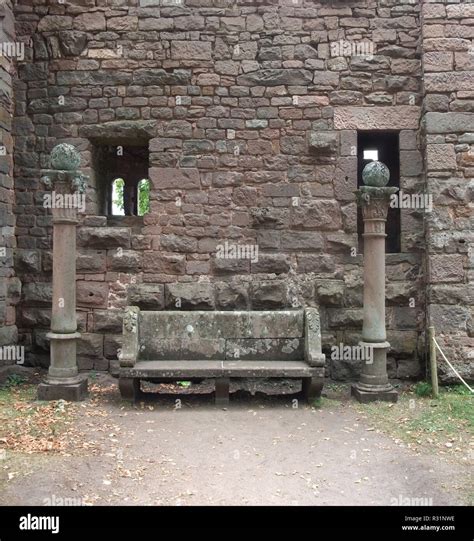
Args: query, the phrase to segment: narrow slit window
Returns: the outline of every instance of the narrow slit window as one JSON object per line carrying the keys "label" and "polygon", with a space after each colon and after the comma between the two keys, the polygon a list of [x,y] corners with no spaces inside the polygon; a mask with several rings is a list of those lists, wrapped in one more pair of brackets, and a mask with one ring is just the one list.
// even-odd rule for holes
{"label": "narrow slit window", "polygon": [[137,194],[138,198],[138,215],[143,216],[149,212],[150,204],[149,197],[150,199],[150,181],[147,179],[142,179],[138,184]]}
{"label": "narrow slit window", "polygon": [[94,163],[98,197],[98,201],[100,212],[108,216],[142,216],[149,211],[150,184],[149,179],[149,150],[147,146],[100,144],[96,143],[94,151]]}
{"label": "narrow slit window", "polygon": [[[399,132],[395,131],[360,131],[358,134],[358,186],[363,185],[362,176],[362,172],[365,166],[372,161],[377,160],[382,162],[390,169],[390,179],[388,185],[391,186],[400,187],[400,165],[399,142]],[[400,209],[389,207],[386,226],[386,253],[396,253],[400,252],[401,246],[401,230]],[[358,208],[358,222],[359,250],[361,251],[363,247],[362,232],[363,234],[363,226],[362,213],[360,208]]]}
{"label": "narrow slit window", "polygon": [[124,180],[120,178],[116,179],[112,182],[112,215],[117,216],[122,216],[125,214],[124,209]]}

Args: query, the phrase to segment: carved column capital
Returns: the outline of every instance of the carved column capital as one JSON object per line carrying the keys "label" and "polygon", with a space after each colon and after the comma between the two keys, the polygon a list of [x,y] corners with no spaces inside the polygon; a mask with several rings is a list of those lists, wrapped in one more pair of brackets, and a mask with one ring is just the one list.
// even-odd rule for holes
{"label": "carved column capital", "polygon": [[385,222],[387,218],[388,209],[390,201],[390,197],[398,191],[398,187],[386,187],[362,186],[356,191],[357,201],[362,210],[362,214],[365,226],[364,230],[364,234],[385,234]]}
{"label": "carved column capital", "polygon": [[[79,169],[81,159],[79,153],[74,146],[66,143],[62,143],[55,146],[52,151],[50,157],[50,169],[41,170],[42,180],[45,186],[51,191],[49,205],[48,207],[45,200],[45,206],[52,209],[53,222],[58,223],[77,223],[77,210],[85,205],[85,194],[89,177],[81,172]],[[83,205],[79,204],[81,201]]]}

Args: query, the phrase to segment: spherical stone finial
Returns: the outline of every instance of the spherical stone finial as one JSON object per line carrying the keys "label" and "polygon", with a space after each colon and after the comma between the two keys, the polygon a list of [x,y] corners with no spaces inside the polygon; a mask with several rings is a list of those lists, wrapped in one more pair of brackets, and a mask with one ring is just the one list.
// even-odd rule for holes
{"label": "spherical stone finial", "polygon": [[51,168],[57,170],[73,171],[78,169],[81,162],[81,158],[79,153],[74,146],[66,143],[62,143],[55,146],[51,152],[50,159]]}
{"label": "spherical stone finial", "polygon": [[389,181],[390,177],[390,172],[387,166],[383,163],[379,161],[372,161],[367,164],[364,168],[362,174],[362,178],[365,185],[370,186],[379,187],[383,187],[387,185]]}

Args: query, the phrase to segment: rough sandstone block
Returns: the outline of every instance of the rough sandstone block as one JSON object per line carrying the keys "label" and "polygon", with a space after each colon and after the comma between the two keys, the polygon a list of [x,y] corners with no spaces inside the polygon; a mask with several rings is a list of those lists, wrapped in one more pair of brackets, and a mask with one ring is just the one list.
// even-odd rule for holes
{"label": "rough sandstone block", "polygon": [[446,10],[448,19],[453,19],[474,18],[474,5],[469,3],[453,5],[446,6]]}
{"label": "rough sandstone block", "polygon": [[250,297],[253,309],[257,310],[262,309],[278,309],[287,308],[290,304],[286,281],[280,280],[275,280],[266,282],[252,283]]}
{"label": "rough sandstone block", "polygon": [[264,86],[271,87],[283,85],[307,85],[311,83],[313,76],[311,71],[302,69],[264,69],[242,75],[237,77],[237,84],[244,86]]}
{"label": "rough sandstone block", "polygon": [[450,92],[466,90],[471,90],[474,85],[474,71],[469,71],[467,72],[430,73],[426,73],[424,78],[425,88],[427,92]]}
{"label": "rough sandstone block", "polygon": [[13,345],[18,343],[18,330],[16,326],[12,325],[13,326],[4,326],[0,327],[0,346],[9,345]]}
{"label": "rough sandstone block", "polygon": [[222,310],[238,310],[247,309],[249,305],[247,286],[244,284],[236,283],[236,284],[224,282],[215,282],[216,308]]}
{"label": "rough sandstone block", "polygon": [[99,358],[103,356],[103,344],[104,336],[101,334],[85,333],[81,333],[81,337],[77,342],[77,354],[80,356],[95,358]]}
{"label": "rough sandstone block", "polygon": [[120,250],[109,251],[109,254],[107,260],[108,269],[112,271],[131,272],[139,272],[141,268],[141,254],[133,250],[128,250],[118,249]]}
{"label": "rough sandstone block", "polygon": [[164,308],[164,286],[161,284],[133,284],[128,287],[128,305],[138,306],[141,310],[160,310]]}
{"label": "rough sandstone block", "polygon": [[423,4],[422,9],[423,15],[425,19],[436,19],[440,18],[442,19],[446,17],[446,7],[442,4]]}
{"label": "rough sandstone block", "polygon": [[107,333],[104,337],[104,356],[108,359],[117,359],[119,350],[121,350],[123,346],[123,338],[122,334],[111,334]]}
{"label": "rough sandstone block", "polygon": [[40,252],[35,250],[16,249],[14,255],[14,262],[15,268],[19,271],[34,273],[40,271],[41,267]]}
{"label": "rough sandstone block", "polygon": [[427,134],[440,134],[462,132],[460,133],[473,132],[474,130],[474,115],[467,113],[463,113],[449,112],[445,113],[435,112],[428,112],[425,116],[425,123]]}
{"label": "rough sandstone block", "polygon": [[186,259],[184,255],[174,253],[168,254],[162,252],[158,254],[154,251],[144,253],[143,265],[145,272],[151,272],[163,274],[177,275],[181,275],[185,273],[186,265]]}
{"label": "rough sandstone block", "polygon": [[120,333],[122,329],[123,311],[121,310],[94,310],[94,332],[115,333]]}
{"label": "rough sandstone block", "polygon": [[333,153],[337,151],[338,145],[338,134],[334,132],[324,132],[318,131],[316,132],[310,132],[309,137],[309,146],[311,150],[315,152],[326,153]]}
{"label": "rough sandstone block", "polygon": [[78,245],[90,248],[108,249],[115,247],[130,248],[130,228],[111,227],[91,228],[87,227],[79,228],[78,235]]}
{"label": "rough sandstone block", "polygon": [[286,251],[318,251],[323,249],[324,243],[322,234],[318,232],[292,231],[282,231],[280,238],[280,244],[282,249]]}
{"label": "rough sandstone block", "polygon": [[152,167],[150,170],[150,179],[152,182],[154,190],[171,189],[200,189],[200,177],[199,170],[194,168],[180,168],[158,167]]}
{"label": "rough sandstone block", "polygon": [[336,107],[334,110],[334,127],[337,129],[346,129],[369,130],[418,129],[420,114],[420,108],[416,106],[366,107],[349,107]]}
{"label": "rough sandstone block", "polygon": [[455,170],[457,167],[456,154],[454,144],[427,144],[427,161],[428,169],[432,171]]}
{"label": "rough sandstone block", "polygon": [[167,308],[182,308],[183,310],[190,309],[198,310],[201,309],[214,309],[215,304],[213,287],[211,284],[195,283],[178,283],[174,284],[165,284],[165,303]]}
{"label": "rough sandstone block", "polygon": [[425,51],[469,51],[471,44],[470,40],[461,38],[453,38],[438,37],[434,38],[428,38],[423,41],[423,44]]}
{"label": "rough sandstone block", "polygon": [[74,27],[79,30],[88,32],[106,30],[106,21],[104,13],[97,11],[93,11],[95,12],[83,13],[74,18]]}
{"label": "rough sandstone block", "polygon": [[452,254],[448,255],[432,255],[430,259],[431,279],[433,283],[446,282],[462,282],[464,278],[464,273],[463,264],[464,256],[457,254]]}
{"label": "rough sandstone block", "polygon": [[210,42],[194,41],[171,41],[171,55],[173,59],[184,61],[189,60],[212,60],[212,45]]}
{"label": "rough sandstone block", "polygon": [[72,28],[73,21],[72,17],[55,15],[51,15],[42,17],[38,25],[38,32],[55,32],[59,30],[68,30]]}
{"label": "rough sandstone block", "polygon": [[37,282],[35,283],[30,283],[24,284],[22,289],[23,297],[26,303],[37,304],[43,304],[50,305],[52,301],[52,285],[49,283],[45,283]]}
{"label": "rough sandstone block", "polygon": [[108,283],[85,281],[77,281],[77,306],[90,306],[107,307],[108,291],[109,287]]}
{"label": "rough sandstone block", "polygon": [[106,271],[106,260],[105,251],[91,251],[79,253],[78,252],[76,260],[76,269],[78,273],[100,273]]}
{"label": "rough sandstone block", "polygon": [[334,230],[341,229],[342,223],[340,208],[339,204],[335,201],[331,200],[314,200],[307,203],[292,207],[290,223],[293,228],[328,230]]}
{"label": "rough sandstone block", "polygon": [[134,31],[138,29],[138,17],[132,16],[124,16],[122,17],[113,17],[107,19],[107,30],[114,31]]}
{"label": "rough sandstone block", "polygon": [[430,305],[428,308],[428,314],[430,325],[434,326],[440,333],[458,332],[467,330],[467,323],[470,316],[469,309],[465,307],[453,305]]}
{"label": "rough sandstone block", "polygon": [[269,273],[282,274],[287,273],[290,269],[290,260],[286,254],[259,254],[257,262],[251,262],[251,273]]}
{"label": "rough sandstone block", "polygon": [[427,51],[424,56],[424,65],[425,73],[430,72],[440,72],[449,71],[453,69],[453,60],[454,56],[453,52],[431,51],[433,52]]}
{"label": "rough sandstone block", "polygon": [[85,48],[87,43],[87,35],[85,32],[77,31],[61,31],[58,35],[59,42],[61,49],[63,53],[67,58],[69,56],[74,57],[79,56]]}

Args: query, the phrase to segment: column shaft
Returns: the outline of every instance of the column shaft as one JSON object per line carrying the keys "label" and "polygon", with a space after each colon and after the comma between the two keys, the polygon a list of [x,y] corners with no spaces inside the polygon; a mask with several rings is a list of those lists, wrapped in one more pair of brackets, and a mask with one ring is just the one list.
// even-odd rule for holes
{"label": "column shaft", "polygon": [[[369,342],[386,341],[385,317],[385,233],[369,233],[364,235],[364,283],[363,304],[364,308],[363,339]],[[382,227],[385,225],[381,222]]]}
{"label": "column shaft", "polygon": [[387,366],[387,352],[390,346],[386,339],[385,314],[385,226],[389,202],[389,196],[398,189],[375,186],[363,186],[358,193],[359,199],[362,209],[364,224],[364,276],[362,345],[369,349],[370,353],[369,358],[364,361],[362,365],[359,383],[352,387],[352,393],[359,401],[366,402],[376,400],[385,400],[396,401],[398,395],[388,381]]}
{"label": "column shaft", "polygon": [[54,223],[53,240],[53,300],[51,326],[51,331],[55,333],[70,333],[77,331],[76,309],[76,288],[70,285],[75,284],[76,274],[76,223]]}
{"label": "column shaft", "polygon": [[50,363],[47,380],[38,386],[38,399],[43,400],[82,400],[87,392],[87,379],[79,375],[76,356],[76,342],[80,335],[77,331],[76,304],[76,247],[77,205],[74,198],[65,198],[68,194],[85,196],[86,178],[77,169],[80,164],[80,155],[72,145],[58,144],[51,153],[51,169],[45,171],[43,182],[59,196],[52,207],[53,227],[53,290],[51,324],[51,331],[47,335],[50,340]]}

